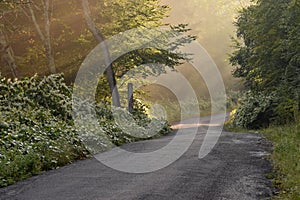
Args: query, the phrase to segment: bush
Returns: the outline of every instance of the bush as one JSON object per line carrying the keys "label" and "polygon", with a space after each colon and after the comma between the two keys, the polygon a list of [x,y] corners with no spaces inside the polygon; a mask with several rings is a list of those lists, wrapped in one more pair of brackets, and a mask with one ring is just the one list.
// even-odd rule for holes
{"label": "bush", "polygon": [[[153,138],[153,136],[147,136],[147,134],[150,129],[156,127],[148,127],[152,120],[152,125],[156,123],[159,127],[163,127],[159,131],[154,137],[160,136],[170,132],[171,130],[169,124],[165,121],[161,119],[157,119],[155,118],[151,119],[147,117],[146,110],[146,106],[138,101],[134,101],[134,109],[132,114],[128,113],[125,109],[119,108],[115,112],[121,114],[127,119],[132,118],[132,120],[127,120],[131,123],[127,124],[118,124],[115,120],[115,116],[114,116],[110,105],[106,102],[99,103],[96,107],[96,111],[100,126],[104,130],[106,134],[110,139],[113,144],[118,146],[122,144],[140,140]],[[127,134],[124,129],[134,132],[138,132],[138,134]],[[138,135],[143,136],[141,139],[133,136]],[[123,129],[120,128],[120,126],[124,127]]]}
{"label": "bush", "polygon": [[[82,141],[82,135],[79,135],[72,118],[72,103],[71,98],[72,92],[71,88],[64,83],[64,78],[62,74],[56,74],[40,78],[36,76],[19,80],[11,80],[0,76],[0,187],[6,186],[20,180],[42,172],[46,170],[53,169],[71,162],[77,159],[81,159],[90,155]],[[96,111],[99,123],[110,142],[116,145],[134,141],[139,139],[128,135],[121,130],[114,121],[113,116],[108,103],[96,104]],[[150,122],[144,112],[142,105],[137,105],[133,117],[139,125],[143,126]],[[107,146],[100,140],[105,137],[98,134],[98,136],[83,129],[84,134],[100,138],[96,146],[101,150],[106,150]],[[164,122],[161,123],[165,123],[161,134],[165,133],[169,131],[169,126]]]}
{"label": "bush", "polygon": [[270,117],[271,119],[274,115],[274,111],[275,107],[274,102],[274,94],[266,95],[262,94],[258,94],[254,95],[253,93],[249,92],[242,97],[240,104],[233,117],[233,122],[232,120],[233,125],[238,127],[250,129],[256,129],[261,127],[268,126],[270,122]]}
{"label": "bush", "polygon": [[62,74],[57,74],[40,79],[36,76],[19,80],[13,80],[0,77],[0,141],[1,145],[0,150],[0,186],[5,186],[14,182],[56,167],[69,163],[75,159],[85,158],[87,152],[79,140],[70,115],[71,109],[71,100],[70,102],[71,90],[65,83]]}
{"label": "bush", "polygon": [[260,92],[259,93],[247,92],[240,101],[240,104],[237,109],[234,113],[231,120],[232,125],[237,127],[249,129],[256,129],[268,127],[271,124],[277,125],[295,122],[296,118],[296,114],[298,111],[297,102],[276,92],[274,92],[267,94]]}

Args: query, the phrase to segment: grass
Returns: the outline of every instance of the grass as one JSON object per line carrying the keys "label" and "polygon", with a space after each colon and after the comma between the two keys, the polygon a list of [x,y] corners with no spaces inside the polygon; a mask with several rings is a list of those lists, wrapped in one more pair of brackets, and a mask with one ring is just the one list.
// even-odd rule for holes
{"label": "grass", "polygon": [[275,186],[279,189],[279,194],[273,198],[276,199],[281,199],[300,200],[300,124],[281,126],[275,127],[271,127],[260,131],[265,134],[268,139],[274,142],[273,152],[271,156],[274,166],[274,173],[273,182]]}

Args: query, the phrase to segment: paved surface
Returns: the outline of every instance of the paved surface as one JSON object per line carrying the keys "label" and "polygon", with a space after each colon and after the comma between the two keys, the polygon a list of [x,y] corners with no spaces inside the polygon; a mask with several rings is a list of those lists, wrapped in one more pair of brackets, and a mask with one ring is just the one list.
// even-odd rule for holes
{"label": "paved surface", "polygon": [[[191,200],[195,199],[206,200],[238,200],[269,199],[273,191],[270,180],[265,178],[265,174],[271,172],[271,167],[265,156],[270,151],[270,144],[260,134],[235,133],[223,132],[217,145],[209,155],[202,159],[198,159],[199,149],[203,140],[208,123],[203,125],[200,125],[196,139],[186,153],[179,159],[167,167],[153,173],[141,174],[133,174],[116,171],[105,166],[95,159],[88,159],[83,161],[79,161],[72,164],[20,182],[14,185],[0,189],[0,199],[29,200],[77,200],[136,199],[149,199],[158,200],[162,199],[183,200]],[[175,132],[164,137],[149,141],[145,141],[124,145],[124,149],[128,150],[145,152],[157,149],[167,144],[174,136]],[[184,128],[189,129],[189,125],[194,124],[190,120]]]}

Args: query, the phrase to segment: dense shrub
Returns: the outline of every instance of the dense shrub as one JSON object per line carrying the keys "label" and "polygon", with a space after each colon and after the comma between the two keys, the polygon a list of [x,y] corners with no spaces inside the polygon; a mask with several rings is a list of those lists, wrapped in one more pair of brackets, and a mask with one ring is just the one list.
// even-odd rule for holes
{"label": "dense shrub", "polygon": [[268,93],[268,94],[260,92],[256,93],[251,92],[247,92],[240,100],[240,104],[236,110],[232,113],[231,120],[232,125],[237,127],[249,129],[257,129],[267,127],[271,124],[277,125],[284,124],[296,121],[296,116],[298,111],[297,102],[277,92]]}
{"label": "dense shrub", "polygon": [[84,147],[79,140],[70,115],[71,107],[70,97],[71,91],[69,87],[64,84],[63,76],[61,74],[45,77],[41,80],[36,76],[19,80],[13,80],[0,77],[0,141],[1,145],[0,150],[0,186],[5,186],[19,180],[33,175],[45,170],[49,170],[68,163],[75,159],[79,159],[85,157],[87,153]]}
{"label": "dense shrub", "polygon": [[[76,159],[82,159],[90,154],[82,142],[82,135],[79,135],[72,119],[72,106],[71,101],[72,89],[64,83],[64,79],[62,74],[56,74],[40,78],[37,76],[16,80],[7,79],[0,76],[0,186],[5,186],[43,171],[56,168],[71,162]],[[104,137],[109,139],[112,144],[119,145],[125,143],[134,141],[138,139],[128,135],[121,130],[114,121],[111,109],[109,103],[98,103],[95,109],[98,119],[100,125],[104,131],[104,136],[99,135],[99,138]],[[146,126],[150,121],[144,113],[143,105],[136,105],[133,117],[140,126]],[[164,124],[164,129],[159,133],[163,134],[169,131],[169,126],[164,122],[160,122]],[[100,149],[103,150],[107,149],[101,141],[99,141]],[[89,134],[88,131],[83,129],[85,134]],[[95,137],[94,132],[90,136]]]}

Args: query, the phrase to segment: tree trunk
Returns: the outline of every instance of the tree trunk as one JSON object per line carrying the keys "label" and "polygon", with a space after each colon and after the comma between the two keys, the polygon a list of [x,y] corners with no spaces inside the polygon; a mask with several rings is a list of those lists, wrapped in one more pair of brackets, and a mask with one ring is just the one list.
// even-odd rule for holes
{"label": "tree trunk", "polygon": [[3,30],[0,29],[0,42],[1,60],[3,61],[9,66],[12,74],[14,78],[19,78],[18,68],[16,64],[14,59],[14,55],[13,51],[11,47],[8,43],[4,33]]}
{"label": "tree trunk", "polygon": [[133,103],[134,105],[133,98],[133,85],[132,83],[128,83],[128,112],[132,113],[133,111]]}
{"label": "tree trunk", "polygon": [[89,29],[98,42],[104,44],[103,51],[105,60],[105,64],[107,67],[106,72],[109,85],[112,96],[113,105],[117,107],[120,107],[120,100],[119,93],[117,88],[115,76],[111,62],[111,58],[110,55],[109,50],[105,41],[105,37],[103,35],[96,26],[96,25],[91,17],[91,13],[88,0],[82,0],[82,5],[85,19]]}
{"label": "tree trunk", "polygon": [[45,44],[48,60],[48,65],[51,73],[56,73],[56,68],[54,59],[52,51],[51,41],[50,30],[50,26],[49,11],[50,13],[49,6],[49,0],[45,0],[44,10],[45,22]]}
{"label": "tree trunk", "polygon": [[49,6],[49,0],[45,0],[45,2],[42,0],[44,13],[45,27],[45,36],[41,30],[40,26],[37,21],[35,15],[34,11],[32,8],[31,4],[28,4],[28,6],[31,16],[31,18],[33,22],[37,32],[44,45],[46,51],[46,55],[48,60],[48,66],[51,73],[56,73],[56,67],[54,58],[52,50],[51,41],[50,30],[50,26],[49,11],[50,13]]}

